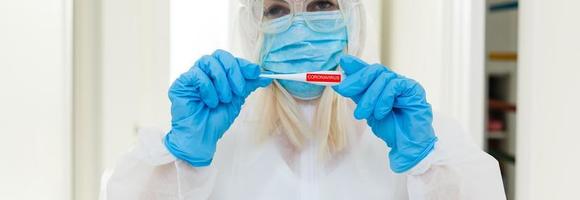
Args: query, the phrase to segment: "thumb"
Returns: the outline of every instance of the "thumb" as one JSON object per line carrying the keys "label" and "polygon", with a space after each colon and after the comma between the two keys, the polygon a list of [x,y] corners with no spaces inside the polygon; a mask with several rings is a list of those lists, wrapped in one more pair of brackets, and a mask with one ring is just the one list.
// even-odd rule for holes
{"label": "thumb", "polygon": [[340,64],[341,68],[342,68],[347,76],[356,72],[365,67],[369,65],[369,64],[354,56],[348,55],[343,55],[340,59]]}
{"label": "thumb", "polygon": [[260,78],[256,80],[247,80],[245,87],[243,96],[244,98],[248,96],[253,92],[259,88],[269,86],[272,82],[274,80],[267,78]]}
{"label": "thumb", "polygon": [[[270,85],[273,81],[274,80],[270,78],[266,78],[258,77],[257,82],[258,82],[258,86],[256,87],[266,87]],[[268,71],[262,71],[261,74],[273,74],[272,72]],[[258,88],[253,88],[256,89]]]}

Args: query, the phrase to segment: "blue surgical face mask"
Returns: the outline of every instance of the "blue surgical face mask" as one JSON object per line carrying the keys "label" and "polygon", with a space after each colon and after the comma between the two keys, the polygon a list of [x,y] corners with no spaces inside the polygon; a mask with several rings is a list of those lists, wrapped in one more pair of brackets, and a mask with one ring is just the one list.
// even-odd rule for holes
{"label": "blue surgical face mask", "polygon": [[[328,32],[318,32],[311,29],[308,25],[304,17],[308,17],[309,23],[316,23],[315,26],[319,27],[323,27],[327,24],[331,25],[336,24],[337,19],[343,18],[339,11],[331,11],[325,12],[300,13],[295,16],[291,25],[286,31],[274,34],[265,34],[264,39],[264,44],[261,51],[261,62],[264,70],[276,74],[302,73],[306,72],[334,70],[337,67],[339,59],[347,45],[348,34],[345,26],[337,28]],[[296,98],[304,100],[311,100],[320,97],[325,87],[296,81],[279,80],[279,82],[290,94]],[[281,26],[276,22],[285,23],[284,19],[277,19],[269,23],[269,26]]]}

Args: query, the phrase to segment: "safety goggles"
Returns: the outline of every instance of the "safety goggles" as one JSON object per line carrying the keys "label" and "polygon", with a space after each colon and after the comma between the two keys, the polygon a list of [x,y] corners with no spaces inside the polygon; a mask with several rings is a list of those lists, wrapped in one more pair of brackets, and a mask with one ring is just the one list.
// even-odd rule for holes
{"label": "safety goggles", "polygon": [[351,11],[355,4],[358,4],[358,0],[271,0],[256,0],[251,3],[251,10],[253,19],[259,26],[260,31],[264,33],[279,33],[288,30],[294,21],[299,20],[304,21],[312,30],[319,32],[331,32],[343,27],[347,24]]}

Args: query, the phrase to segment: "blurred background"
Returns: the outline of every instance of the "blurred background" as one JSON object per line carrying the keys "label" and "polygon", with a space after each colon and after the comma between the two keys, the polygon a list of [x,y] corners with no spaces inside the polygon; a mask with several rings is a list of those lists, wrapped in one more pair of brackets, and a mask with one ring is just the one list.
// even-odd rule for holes
{"label": "blurred background", "polygon": [[[117,158],[135,143],[137,129],[144,127],[168,128],[170,124],[169,103],[166,92],[171,81],[191,66],[196,59],[219,48],[228,50],[240,56],[236,18],[239,4],[237,0],[196,1],[192,0],[157,1],[153,0],[5,0],[0,3],[0,199],[94,200],[98,197],[101,174],[114,165]],[[577,77],[580,72],[580,23],[580,1],[568,0],[437,0],[363,0],[367,10],[367,39],[363,59],[372,62],[380,62],[422,83],[428,91],[428,99],[439,114],[452,116],[460,122],[476,143],[499,161],[508,199],[528,200],[541,199],[580,199],[576,190],[580,177],[579,122],[580,81]]]}

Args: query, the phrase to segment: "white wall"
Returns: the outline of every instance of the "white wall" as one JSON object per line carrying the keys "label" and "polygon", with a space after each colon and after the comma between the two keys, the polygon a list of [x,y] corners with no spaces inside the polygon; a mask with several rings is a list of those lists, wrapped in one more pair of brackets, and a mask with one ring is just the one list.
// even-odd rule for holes
{"label": "white wall", "polygon": [[478,145],[483,145],[483,118],[484,70],[483,66],[484,10],[484,2],[480,0],[471,1],[457,0],[445,0],[441,1],[419,0],[414,1],[402,0],[383,1],[383,28],[382,63],[402,74],[419,81],[426,88],[428,100],[437,113],[452,117],[459,121],[468,132],[473,135],[473,139]]}
{"label": "white wall", "polygon": [[135,143],[137,128],[150,127],[165,129],[170,125],[169,104],[167,93],[169,81],[169,1],[143,0],[75,0],[75,7],[75,103],[75,141],[74,146],[75,186],[74,199],[97,199],[101,174],[105,169],[113,167],[117,159]]}
{"label": "white wall", "polygon": [[170,1],[171,17],[170,21],[171,61],[171,82],[176,79],[179,75],[190,69],[196,61],[204,55],[212,54],[217,49],[221,49],[231,51],[232,41],[229,36],[231,35],[230,24],[233,15],[230,11],[230,4],[237,4],[239,0],[203,1],[177,0]]}
{"label": "white wall", "polygon": [[135,143],[136,129],[142,127],[157,127],[164,128],[170,126],[169,109],[169,103],[167,95],[167,89],[169,85],[169,2],[152,0],[102,0],[101,9],[101,62],[100,99],[102,108],[101,115],[102,146],[101,150],[102,167],[111,167],[122,152],[128,151],[128,147]]}
{"label": "white wall", "polygon": [[578,144],[580,140],[579,121],[580,107],[576,105],[580,100],[580,91],[577,87],[580,83],[578,76],[580,72],[580,26],[577,21],[580,17],[580,1],[560,0],[547,1],[543,0],[520,1],[519,81],[518,106],[517,182],[517,198],[523,200],[558,199],[578,199],[578,180],[580,180],[580,160]]}
{"label": "white wall", "polygon": [[71,0],[20,0],[18,1],[0,1],[0,139],[0,199],[34,199],[63,200],[70,199],[71,189],[71,95],[72,91],[71,78],[71,18],[70,13]]}
{"label": "white wall", "polygon": [[364,48],[361,55],[361,58],[370,63],[380,63],[382,54],[381,53],[381,45],[382,35],[381,37],[382,29],[382,24],[383,20],[381,16],[382,3],[381,0],[362,0],[366,13],[366,40],[364,44]]}
{"label": "white wall", "polygon": [[74,135],[73,146],[74,150],[73,161],[74,170],[73,189],[73,199],[86,200],[96,199],[98,192],[100,176],[102,169],[100,157],[101,134],[101,105],[99,95],[101,93],[100,86],[101,72],[100,47],[101,43],[100,36],[100,2],[93,0],[75,0],[73,13],[74,19],[74,45],[74,57],[73,61],[74,67],[73,81],[74,85],[74,117],[73,121],[74,125]]}

